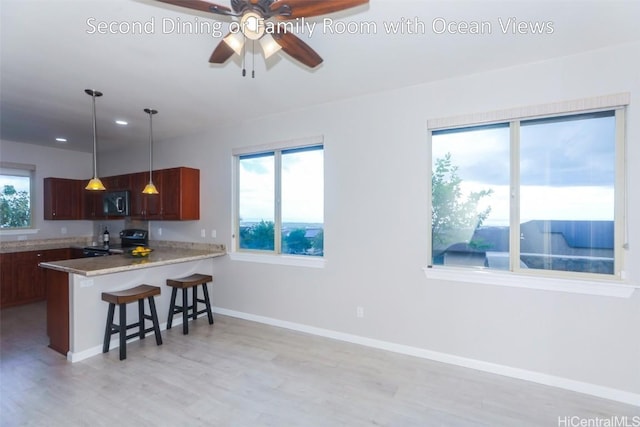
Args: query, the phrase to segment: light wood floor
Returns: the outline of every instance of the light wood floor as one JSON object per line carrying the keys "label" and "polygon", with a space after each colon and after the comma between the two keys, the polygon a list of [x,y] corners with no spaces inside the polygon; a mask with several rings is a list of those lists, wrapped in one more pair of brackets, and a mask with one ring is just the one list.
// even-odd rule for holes
{"label": "light wood floor", "polygon": [[204,317],[191,324],[189,336],[182,336],[180,326],[163,332],[164,345],[157,347],[152,336],[128,345],[128,360],[119,362],[117,350],[73,364],[46,347],[45,306],[39,303],[1,310],[0,416],[1,426],[190,426],[408,426],[558,426],[558,417],[605,418],[615,416],[640,416],[639,408],[536,384],[314,336],[219,315],[211,327]]}

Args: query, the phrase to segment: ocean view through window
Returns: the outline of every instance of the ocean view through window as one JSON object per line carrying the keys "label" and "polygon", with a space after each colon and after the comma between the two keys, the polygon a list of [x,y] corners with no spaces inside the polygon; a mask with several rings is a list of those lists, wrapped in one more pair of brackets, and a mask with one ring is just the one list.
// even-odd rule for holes
{"label": "ocean view through window", "polygon": [[324,256],[324,165],[322,144],[309,146],[288,147],[238,155],[236,156],[237,168],[237,214],[235,230],[236,240],[236,250],[285,255],[320,257]]}
{"label": "ocean view through window", "polygon": [[432,198],[431,265],[470,267],[519,272],[541,270],[558,274],[620,276],[622,242],[616,240],[623,226],[619,213],[622,209],[624,164],[619,158],[624,149],[623,125],[624,109],[607,110],[536,118],[524,118],[489,124],[431,131],[432,165]]}

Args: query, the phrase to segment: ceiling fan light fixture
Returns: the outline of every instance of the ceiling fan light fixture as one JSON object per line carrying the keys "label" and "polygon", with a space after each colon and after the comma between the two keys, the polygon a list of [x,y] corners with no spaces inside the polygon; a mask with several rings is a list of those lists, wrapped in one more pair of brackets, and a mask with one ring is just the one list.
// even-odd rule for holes
{"label": "ceiling fan light fixture", "polygon": [[103,184],[97,176],[97,134],[96,115],[95,98],[103,95],[101,92],[90,89],[85,89],[85,93],[92,97],[92,105],[93,127],[93,178],[90,180],[85,188],[86,190],[95,191],[102,191],[106,190]]}
{"label": "ceiling fan light fixture", "polygon": [[270,34],[266,34],[259,40],[264,53],[265,59],[267,59],[277,52],[282,49],[282,48]]}
{"label": "ceiling fan light fixture", "polygon": [[155,186],[152,180],[153,158],[153,142],[152,123],[152,119],[153,115],[158,113],[158,111],[153,109],[145,108],[144,111],[145,113],[149,114],[150,123],[149,140],[149,182],[142,191],[143,194],[148,194],[152,195],[155,194],[159,194],[159,192]]}
{"label": "ceiling fan light fixture", "polygon": [[261,38],[265,33],[265,29],[264,18],[259,14],[255,12],[251,11],[244,14],[240,21],[240,28],[245,37],[251,40],[257,40]]}
{"label": "ceiling fan light fixture", "polygon": [[245,42],[245,38],[243,32],[232,32],[223,39],[226,44],[238,55],[242,55],[242,50]]}

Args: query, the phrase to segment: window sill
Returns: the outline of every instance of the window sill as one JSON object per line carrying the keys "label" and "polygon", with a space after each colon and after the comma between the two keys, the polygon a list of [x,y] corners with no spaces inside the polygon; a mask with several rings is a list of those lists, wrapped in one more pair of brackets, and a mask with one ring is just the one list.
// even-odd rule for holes
{"label": "window sill", "polygon": [[283,255],[263,254],[238,252],[229,252],[230,260],[239,261],[260,263],[280,265],[315,268],[325,268],[325,259],[320,257],[291,256]]}
{"label": "window sill", "polygon": [[424,267],[426,279],[431,279],[502,286],[550,291],[624,298],[631,297],[638,286],[618,281],[605,281],[556,278],[543,277],[523,274],[475,269],[444,267]]}

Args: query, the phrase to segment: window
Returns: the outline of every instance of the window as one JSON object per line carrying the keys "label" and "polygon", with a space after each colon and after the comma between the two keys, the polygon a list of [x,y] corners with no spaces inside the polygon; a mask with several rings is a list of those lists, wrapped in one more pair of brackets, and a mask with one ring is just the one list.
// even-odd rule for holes
{"label": "window", "polygon": [[569,278],[587,275],[594,277],[621,277],[624,194],[624,108],[613,108],[608,110],[552,116],[541,118],[515,118],[508,121],[470,127],[458,127],[431,130],[432,156],[432,209],[431,264],[519,272],[541,272]]}
{"label": "window", "polygon": [[32,192],[33,174],[36,166],[30,165],[11,164],[3,162],[0,166],[0,230],[25,229],[33,228],[32,209]]}
{"label": "window", "polygon": [[315,139],[294,143],[285,143],[253,150],[245,149],[234,152],[236,167],[236,209],[234,229],[235,243],[235,250],[256,253],[290,255],[309,257],[322,257],[324,253],[324,186],[323,145]]}

